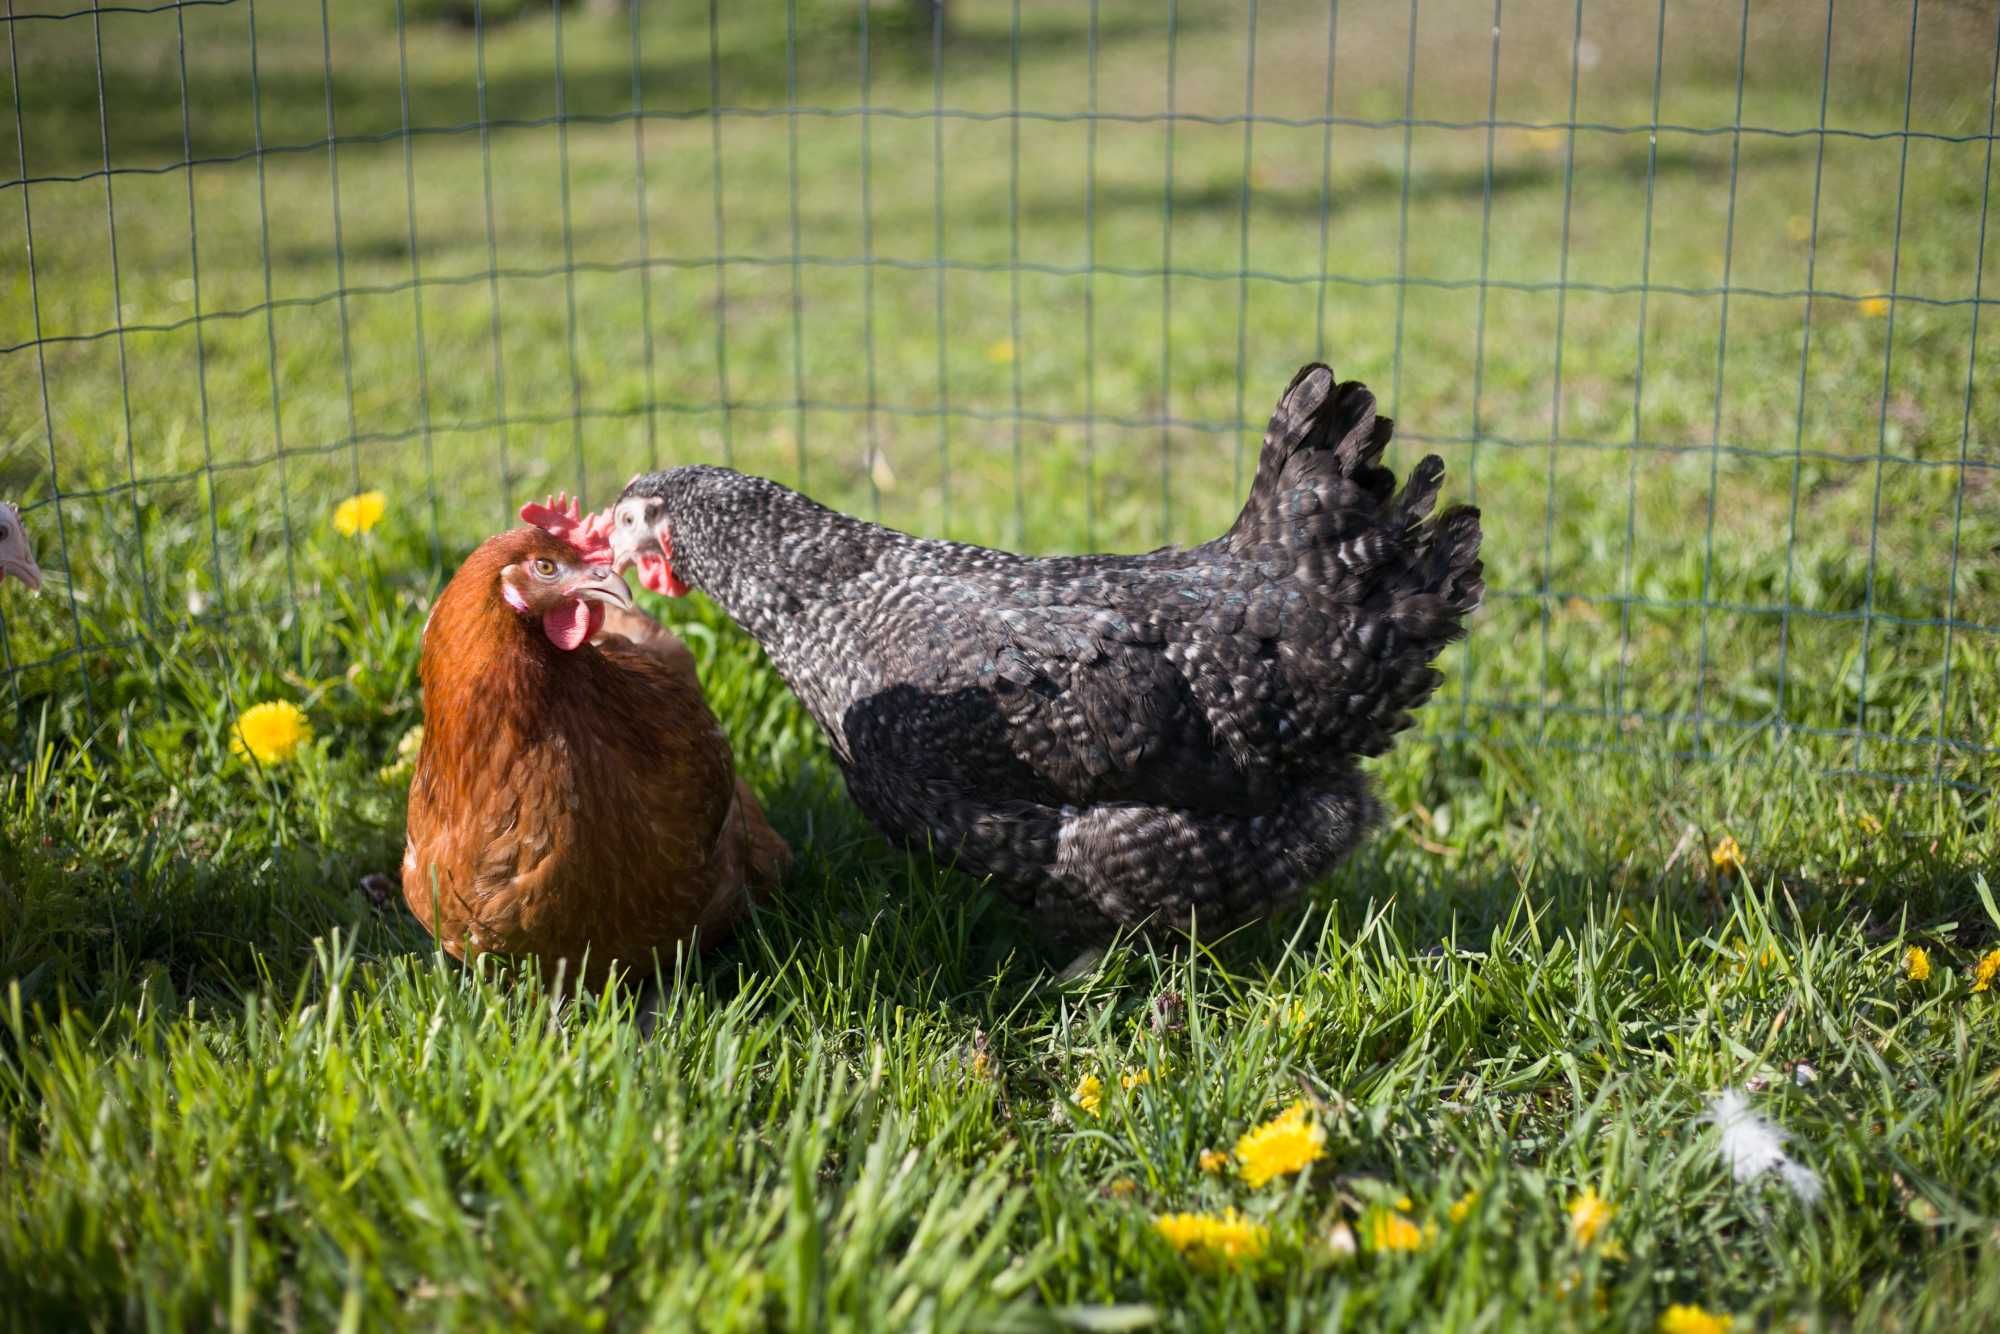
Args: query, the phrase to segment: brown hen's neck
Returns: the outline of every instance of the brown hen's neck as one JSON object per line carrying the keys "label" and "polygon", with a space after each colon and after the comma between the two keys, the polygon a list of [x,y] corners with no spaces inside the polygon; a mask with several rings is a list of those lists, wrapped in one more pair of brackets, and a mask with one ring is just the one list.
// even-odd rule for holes
{"label": "brown hen's neck", "polygon": [[514,611],[494,595],[464,598],[462,589],[447,587],[425,636],[420,667],[428,715],[477,742],[494,743],[514,734],[523,720],[539,719],[564,676],[591,670],[597,655],[589,645],[567,653],[548,641],[537,619]]}

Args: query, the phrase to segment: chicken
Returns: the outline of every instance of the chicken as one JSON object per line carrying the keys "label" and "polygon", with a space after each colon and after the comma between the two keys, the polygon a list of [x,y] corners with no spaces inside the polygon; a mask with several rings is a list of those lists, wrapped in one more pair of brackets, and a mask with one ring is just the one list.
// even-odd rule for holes
{"label": "chicken", "polygon": [[42,580],[41,572],[36,562],[18,509],[10,503],[0,502],[0,583],[10,574],[25,583],[30,591],[39,591]]}
{"label": "chicken", "polygon": [[749,903],[777,883],[791,856],[735,770],[727,741],[704,700],[687,647],[634,609],[624,581],[610,566],[588,562],[565,535],[577,531],[560,509],[529,506],[523,516],[545,523],[492,537],[469,556],[437,600],[421,644],[424,735],[411,782],[401,888],[408,906],[449,952],[459,957],[490,951],[537,956],[551,976],[560,961],[589,986],[602,983],[613,960],[646,970],[651,950],[670,962],[675,947],[692,940],[703,949],[724,940]]}
{"label": "chicken", "polygon": [[609,556],[664,594],[699,587],[753,635],[826,733],[855,803],[885,833],[993,879],[1063,935],[1100,934],[1110,924],[1222,925],[1260,916],[1287,902],[1354,846],[1379,814],[1358,760],[1384,752],[1443,678],[1431,664],[1483,597],[1479,513],[1465,506],[1430,515],[1444,475],[1440,459],[1424,457],[1400,492],[1380,459],[1393,428],[1365,387],[1316,364],[1302,368],[1274,411],[1247,503],[1224,536],[1190,549],[1042,559],[906,535],[835,513],[773,482],[710,466],[684,467],[637,477],[592,532],[610,527]]}

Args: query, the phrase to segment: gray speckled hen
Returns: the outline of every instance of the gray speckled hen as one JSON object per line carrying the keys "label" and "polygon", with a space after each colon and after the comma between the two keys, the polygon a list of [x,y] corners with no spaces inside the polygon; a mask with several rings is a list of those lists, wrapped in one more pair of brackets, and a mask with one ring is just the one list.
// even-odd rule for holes
{"label": "gray speckled hen", "polygon": [[1444,472],[1436,456],[1421,460],[1401,493],[1379,460],[1392,431],[1366,387],[1309,364],[1294,379],[1271,420],[1248,501],[1227,534],[1192,549],[1041,559],[902,534],[835,513],[771,481],[712,467],[685,467],[635,478],[610,517],[612,554],[660,592],[702,588],[751,633],[827,733],[856,803],[886,833],[992,877],[1064,932],[1121,923],[1245,920],[1287,901],[1355,844],[1377,814],[1358,759],[1383,752],[1442,678],[1430,664],[1482,598],[1478,511],[1461,506],[1430,516]]}

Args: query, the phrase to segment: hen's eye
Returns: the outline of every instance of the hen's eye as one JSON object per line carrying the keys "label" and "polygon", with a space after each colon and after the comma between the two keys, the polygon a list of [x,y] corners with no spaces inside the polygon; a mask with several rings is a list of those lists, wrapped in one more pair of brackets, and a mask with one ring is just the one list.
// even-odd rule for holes
{"label": "hen's eye", "polygon": [[536,576],[543,579],[553,578],[556,572],[556,566],[554,562],[546,558],[538,558],[533,562],[532,569]]}
{"label": "hen's eye", "polygon": [[6,525],[0,523],[0,542],[5,542],[10,535],[10,531]]}

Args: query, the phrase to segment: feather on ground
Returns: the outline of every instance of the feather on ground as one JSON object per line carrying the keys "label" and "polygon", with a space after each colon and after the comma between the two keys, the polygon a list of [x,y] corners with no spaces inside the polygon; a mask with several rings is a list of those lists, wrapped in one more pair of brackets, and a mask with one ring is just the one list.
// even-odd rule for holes
{"label": "feather on ground", "polygon": [[1738,1183],[1744,1184],[1774,1171],[1795,1196],[1807,1205],[1817,1202],[1824,1190],[1818,1175],[1788,1154],[1786,1133],[1751,1110],[1747,1094],[1733,1088],[1727,1089],[1710,1102],[1702,1119],[1715,1125],[1719,1131],[1718,1152]]}

